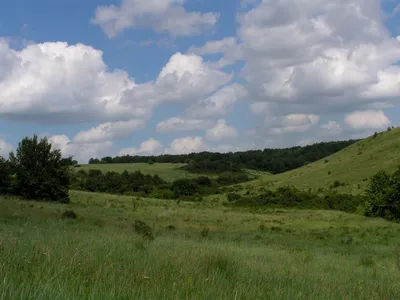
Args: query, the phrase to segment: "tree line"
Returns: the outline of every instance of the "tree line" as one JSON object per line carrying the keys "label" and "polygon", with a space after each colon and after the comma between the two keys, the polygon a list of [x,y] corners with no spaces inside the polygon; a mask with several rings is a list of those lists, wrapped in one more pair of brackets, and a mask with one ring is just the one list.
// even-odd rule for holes
{"label": "tree line", "polygon": [[111,171],[105,172],[95,169],[91,169],[87,171],[83,170],[71,173],[71,188],[78,190],[124,195],[138,196],[161,199],[172,199],[188,201],[201,201],[203,196],[220,193],[219,188],[225,186],[250,180],[247,174],[226,173],[212,179],[207,176],[200,176],[196,178],[184,178],[175,180],[170,183],[165,181],[157,175],[144,175],[141,171],[129,172],[126,170],[121,173]]}
{"label": "tree line", "polygon": [[100,159],[96,158],[91,158],[88,164],[150,163],[183,163],[187,164],[184,168],[190,172],[201,173],[210,173],[237,172],[243,169],[249,169],[269,172],[275,174],[285,172],[305,165],[326,157],[347,147],[359,140],[349,140],[347,141],[323,142],[301,147],[300,146],[282,149],[271,149],[244,151],[240,152],[221,153],[205,152],[177,155],[141,156],[129,156],[131,155],[112,157],[108,156]]}

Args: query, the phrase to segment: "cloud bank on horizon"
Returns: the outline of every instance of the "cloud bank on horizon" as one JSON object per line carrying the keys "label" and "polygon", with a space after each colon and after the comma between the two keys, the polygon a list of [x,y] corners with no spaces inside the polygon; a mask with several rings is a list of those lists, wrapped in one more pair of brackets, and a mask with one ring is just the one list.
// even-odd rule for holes
{"label": "cloud bank on horizon", "polygon": [[[90,16],[78,15],[86,24],[88,32],[96,32],[96,39],[83,31],[75,43],[73,28],[70,32],[60,31],[60,40],[42,38],[40,29],[35,29],[35,38],[27,43],[14,43],[21,34],[7,33],[4,25],[19,27],[10,19],[0,27],[0,155],[6,156],[20,138],[32,130],[49,137],[50,141],[66,155],[72,155],[82,163],[90,158],[108,155],[155,155],[165,153],[175,154],[202,151],[232,151],[306,144],[311,142],[357,138],[399,123],[398,110],[400,95],[400,46],[398,6],[390,1],[358,0],[284,0],[238,1],[224,5],[205,0],[195,5],[183,0],[123,0],[115,5],[93,5]],[[153,43],[147,51],[141,42],[128,49],[119,47],[123,41],[143,39],[151,40],[168,39],[177,46],[173,51]],[[153,70],[150,78],[134,70],[136,68]],[[1,11],[12,8],[12,2],[0,5]],[[70,5],[78,10],[81,2],[73,0]],[[146,53],[131,62],[134,52]],[[160,56],[166,57],[163,64],[158,65]]]}

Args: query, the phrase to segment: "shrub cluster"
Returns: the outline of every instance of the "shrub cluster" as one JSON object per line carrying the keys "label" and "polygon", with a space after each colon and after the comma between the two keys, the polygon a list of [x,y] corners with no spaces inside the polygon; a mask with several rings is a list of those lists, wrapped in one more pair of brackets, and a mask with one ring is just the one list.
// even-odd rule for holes
{"label": "shrub cluster", "polygon": [[125,170],[123,173],[119,173],[111,171],[104,173],[99,170],[80,170],[71,174],[71,184],[74,189],[92,192],[100,192],[114,194],[136,195],[146,197],[150,197],[162,199],[179,199],[189,201],[201,201],[203,196],[217,193],[220,186],[240,182],[243,180],[248,180],[248,176],[243,176],[239,174],[224,174],[218,177],[214,180],[206,176],[200,176],[196,178],[188,179],[190,178],[178,179],[170,183],[168,183],[157,175],[144,175],[141,171],[129,172]]}
{"label": "shrub cluster", "polygon": [[365,193],[365,215],[372,217],[381,217],[389,220],[398,221],[400,220],[400,166],[398,170],[391,174],[384,171],[380,171],[371,178]]}
{"label": "shrub cluster", "polygon": [[68,191],[70,184],[69,169],[73,163],[72,158],[62,159],[60,150],[53,150],[51,145],[46,138],[39,140],[36,135],[32,138],[25,138],[20,142],[15,154],[12,151],[8,160],[0,157],[0,194],[10,194],[23,197],[28,200],[32,199],[36,200],[53,201],[61,202],[65,203],[69,202]]}
{"label": "shrub cluster", "polygon": [[339,210],[347,212],[356,212],[359,206],[362,205],[363,197],[344,194],[339,194],[333,191],[329,191],[325,194],[321,196],[320,194],[309,191],[302,191],[290,186],[280,187],[274,191],[268,190],[257,196],[252,196],[248,195],[244,196],[237,194],[228,194],[227,199],[229,202],[236,206],[250,206],[265,207],[311,209],[320,209]]}

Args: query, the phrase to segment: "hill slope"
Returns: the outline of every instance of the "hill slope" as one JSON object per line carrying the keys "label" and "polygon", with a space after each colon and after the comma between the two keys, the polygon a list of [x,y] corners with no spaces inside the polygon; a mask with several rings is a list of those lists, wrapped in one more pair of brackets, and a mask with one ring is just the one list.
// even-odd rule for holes
{"label": "hill slope", "polygon": [[367,184],[367,180],[379,170],[394,171],[400,163],[400,128],[396,128],[389,131],[381,132],[376,137],[372,136],[362,140],[330,156],[309,165],[284,173],[272,176],[265,176],[257,180],[244,184],[247,188],[251,189],[269,186],[293,185],[301,189],[306,189],[311,188],[315,189],[322,188],[327,188],[336,181],[346,184],[336,189],[341,192],[350,192],[354,194],[361,193]]}

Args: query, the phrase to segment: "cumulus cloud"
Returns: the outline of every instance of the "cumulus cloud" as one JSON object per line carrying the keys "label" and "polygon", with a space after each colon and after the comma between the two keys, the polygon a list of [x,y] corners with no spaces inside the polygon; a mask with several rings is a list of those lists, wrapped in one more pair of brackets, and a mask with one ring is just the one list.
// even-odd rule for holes
{"label": "cumulus cloud", "polygon": [[60,149],[64,157],[72,156],[80,163],[87,163],[90,158],[98,157],[102,157],[109,153],[113,147],[113,143],[109,141],[97,143],[79,144],[73,142],[65,135],[56,135],[48,137],[48,141],[52,144],[53,149]]}
{"label": "cumulus cloud", "polygon": [[142,27],[151,28],[157,32],[165,32],[173,36],[189,36],[198,35],[207,30],[212,28],[217,22],[219,17],[218,13],[187,12],[183,6],[184,0],[122,0],[120,6],[111,5],[109,6],[101,6],[97,7],[92,23],[99,25],[108,37],[112,38],[116,36],[121,32],[129,28]]}
{"label": "cumulus cloud", "polygon": [[187,154],[195,152],[206,151],[204,150],[208,147],[204,144],[203,138],[199,137],[183,137],[185,138],[181,138],[175,139],[171,142],[170,147],[166,149],[166,153],[171,154]]}
{"label": "cumulus cloud", "polygon": [[184,103],[198,100],[213,92],[231,80],[232,75],[211,68],[203,63],[202,58],[196,55],[184,55],[180,53],[173,55],[168,63],[162,70],[156,81],[137,85],[132,78],[123,70],[109,70],[102,58],[102,52],[91,47],[82,44],[70,45],[61,42],[55,43],[32,44],[19,51],[11,49],[5,40],[0,40],[0,100],[0,118],[37,122],[59,123],[104,122],[127,121],[133,119],[145,120],[151,117],[154,106],[166,102],[174,101]]}
{"label": "cumulus cloud", "polygon": [[98,126],[90,129],[86,131],[81,131],[73,138],[73,142],[78,144],[93,143],[97,143],[127,137],[132,134],[136,130],[141,129],[145,126],[145,122],[138,120],[128,120],[130,121],[111,122],[105,123]]}
{"label": "cumulus cloud", "polygon": [[13,149],[12,145],[6,142],[4,139],[0,138],[0,157],[2,157],[7,158],[9,154]]}
{"label": "cumulus cloud", "polygon": [[209,128],[213,123],[213,122],[209,120],[195,119],[184,119],[176,117],[173,117],[161,122],[157,124],[156,128],[157,132],[162,133],[172,133],[184,131],[188,131],[203,130]]}
{"label": "cumulus cloud", "polygon": [[171,57],[167,65],[162,70],[159,75],[155,84],[155,89],[159,99],[159,101],[166,102],[170,101],[185,102],[193,102],[198,100],[203,96],[211,93],[232,80],[234,74],[228,74],[210,67],[205,64],[200,56],[192,54],[188,54],[186,55],[179,52]]}
{"label": "cumulus cloud", "polygon": [[272,123],[272,128],[270,128],[270,134],[292,133],[297,132],[305,132],[309,130],[319,123],[320,117],[316,115],[308,114],[291,114],[286,116],[275,119]]}
{"label": "cumulus cloud", "polygon": [[119,153],[120,156],[129,155],[133,156],[136,155],[146,156],[157,155],[161,154],[164,150],[164,148],[162,144],[158,141],[152,138],[142,143],[141,143],[139,148],[125,148],[120,150]]}
{"label": "cumulus cloud", "polygon": [[315,114],[337,112],[347,112],[376,102],[391,101],[400,95],[400,69],[396,64],[400,59],[400,41],[393,37],[384,23],[379,1],[371,0],[330,1],[314,0],[262,0],[261,4],[240,17],[239,37],[242,42],[246,64],[242,72],[248,83],[247,87],[254,101],[268,102],[273,114],[311,113]]}
{"label": "cumulus cloud", "polygon": [[60,42],[54,43],[32,44],[19,51],[12,50],[5,41],[0,41],[0,117],[39,122],[72,123],[83,121],[113,120],[136,117],[141,118],[148,117],[151,113],[152,102],[138,97],[129,97],[129,93],[137,86],[126,72],[120,70],[108,71],[102,59],[102,52],[91,47],[80,44],[70,46],[66,43]]}
{"label": "cumulus cloud", "polygon": [[223,54],[223,58],[220,59],[214,66],[218,67],[222,67],[233,64],[238,61],[243,60],[243,45],[237,42],[237,38],[233,37],[229,37],[221,40],[210,41],[206,42],[206,44],[201,47],[191,47],[187,53],[193,53],[199,55]]}
{"label": "cumulus cloud", "polygon": [[224,87],[205,99],[198,101],[198,103],[188,108],[187,114],[194,117],[219,117],[224,116],[229,113],[232,106],[234,104],[238,101],[244,99],[247,95],[247,91],[242,85],[235,83]]}
{"label": "cumulus cloud", "polygon": [[221,119],[218,122],[215,126],[211,128],[207,131],[205,136],[207,140],[212,141],[217,141],[236,138],[238,134],[237,130],[233,127],[229,126],[226,124],[226,120]]}
{"label": "cumulus cloud", "polygon": [[199,137],[192,137],[188,137],[178,138],[173,140],[168,147],[164,147],[160,142],[152,138],[140,144],[139,148],[124,148],[119,151],[119,155],[148,155],[171,154],[186,154],[196,152],[205,151],[207,148],[206,144],[203,142],[203,138]]}
{"label": "cumulus cloud", "polygon": [[321,125],[321,127],[324,131],[324,133],[326,133],[330,135],[338,135],[342,133],[343,129],[341,125],[338,122],[334,121],[328,121],[328,123]]}
{"label": "cumulus cloud", "polygon": [[347,115],[345,119],[345,123],[353,129],[357,130],[378,129],[382,129],[390,125],[391,123],[388,117],[384,113],[383,111],[369,110],[365,111],[357,111]]}

